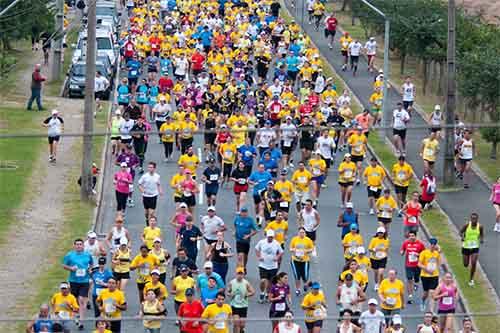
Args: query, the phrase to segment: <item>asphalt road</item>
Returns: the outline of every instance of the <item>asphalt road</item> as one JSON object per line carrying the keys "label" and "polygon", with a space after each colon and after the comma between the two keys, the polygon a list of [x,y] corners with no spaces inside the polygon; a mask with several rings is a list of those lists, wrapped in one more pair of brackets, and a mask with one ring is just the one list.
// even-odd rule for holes
{"label": "asphalt road", "polygon": [[[491,192],[489,188],[475,173],[470,176],[470,188],[466,190],[446,191],[440,192],[438,184],[438,203],[450,218],[453,224],[459,229],[464,225],[472,212],[477,212],[480,216],[480,223],[485,227],[485,244],[481,246],[480,257],[480,262],[497,295],[500,294],[500,261],[498,255],[500,251],[500,235],[492,231],[495,223],[495,213],[489,198]],[[351,71],[341,71],[343,60],[340,54],[339,39],[341,35],[338,30],[335,37],[337,42],[333,50],[329,49],[321,27],[319,31],[315,31],[313,25],[307,24],[307,11],[305,11],[303,28],[328,61],[334,68],[336,72],[347,84],[350,89],[357,97],[365,107],[369,108],[369,98],[373,91],[372,85],[374,80],[374,74],[368,72],[366,60],[361,56],[357,75],[353,76]],[[428,134],[427,130],[420,128],[407,130],[407,160],[412,166],[419,178],[423,176],[423,167],[422,160],[419,155],[421,142]],[[305,0],[296,0],[296,9],[290,6],[290,0],[285,0],[286,6],[298,24],[302,24],[302,14]],[[401,96],[397,90],[388,88],[387,103],[391,111],[401,100]],[[444,151],[444,142],[441,142],[441,150],[435,168],[438,181],[442,178],[442,174]],[[418,113],[414,112],[409,126],[427,126],[426,122]],[[461,187],[462,183],[459,179],[456,186]],[[417,104],[420,98],[417,92]],[[365,41],[359,41],[364,45]]]}

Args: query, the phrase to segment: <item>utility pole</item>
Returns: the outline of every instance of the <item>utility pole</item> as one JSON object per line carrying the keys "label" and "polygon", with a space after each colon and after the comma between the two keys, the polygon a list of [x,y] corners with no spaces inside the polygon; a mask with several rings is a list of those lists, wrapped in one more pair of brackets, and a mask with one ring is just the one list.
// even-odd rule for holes
{"label": "utility pole", "polygon": [[94,112],[95,108],[94,97],[95,86],[96,64],[96,1],[88,1],[88,7],[87,38],[86,69],[85,98],[84,103],[84,127],[82,163],[81,176],[82,181],[80,194],[82,201],[89,201],[92,196],[92,152],[93,138],[92,134],[94,125]]}
{"label": "utility pole", "polygon": [[447,50],[447,92],[445,122],[445,153],[443,167],[443,182],[445,186],[452,186],[455,184],[454,163],[454,131],[456,100],[456,83],[455,79],[456,75],[456,13],[455,0],[448,0],[448,27]]}
{"label": "utility pole", "polygon": [[55,16],[56,37],[54,41],[54,49],[53,53],[51,77],[52,81],[56,81],[60,79],[61,75],[62,67],[62,62],[61,60],[62,56],[63,40],[64,32],[63,34],[64,26],[64,0],[56,0],[56,5],[57,13]]}
{"label": "utility pole", "polygon": [[0,17],[4,15],[6,13],[19,2],[20,2],[20,0],[16,0],[11,3],[4,9],[0,11]]}

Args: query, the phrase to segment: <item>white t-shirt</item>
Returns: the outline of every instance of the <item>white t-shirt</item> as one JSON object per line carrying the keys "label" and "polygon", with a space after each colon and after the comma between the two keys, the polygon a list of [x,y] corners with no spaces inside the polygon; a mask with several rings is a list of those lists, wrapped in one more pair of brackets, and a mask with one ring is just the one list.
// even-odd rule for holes
{"label": "white t-shirt", "polygon": [[109,85],[109,81],[103,76],[97,77],[96,75],[95,80],[95,92],[104,92],[107,88]]}
{"label": "white t-shirt", "polygon": [[324,76],[320,75],[319,74],[315,82],[314,87],[314,92],[318,94],[322,93],[325,87],[325,80]]}
{"label": "white t-shirt", "polygon": [[269,129],[263,128],[258,131],[259,142],[258,143],[258,147],[266,148],[269,147],[270,141],[276,138],[276,134],[274,130],[273,129]]}
{"label": "white t-shirt", "polygon": [[332,149],[336,146],[334,141],[332,137],[328,136],[329,137],[319,136],[317,140],[318,147],[320,151],[321,156],[326,159],[331,159],[332,157]]}
{"label": "white t-shirt", "polygon": [[273,96],[277,96],[281,95],[282,90],[282,86],[278,84],[279,85],[274,85],[274,84],[269,87],[269,91],[271,92]]}
{"label": "white t-shirt", "polygon": [[361,52],[362,46],[363,45],[359,42],[351,42],[348,47],[349,51],[351,56],[359,56]]}
{"label": "white t-shirt", "polygon": [[166,117],[169,116],[172,109],[171,105],[167,103],[161,104],[162,103],[157,103],[154,107],[153,109],[155,117],[155,121],[166,121]]}
{"label": "white t-shirt", "polygon": [[376,41],[367,41],[364,47],[366,50],[367,55],[375,55],[376,53],[377,44]]}
{"label": "white t-shirt", "polygon": [[351,103],[351,97],[347,95],[341,95],[337,100],[337,102],[338,106],[342,106],[346,101],[349,106]]}
{"label": "white t-shirt", "polygon": [[154,197],[159,195],[158,187],[160,184],[160,175],[157,173],[150,174],[149,171],[141,176],[138,182],[138,184],[144,188],[144,192],[142,193],[143,197]]}
{"label": "white t-shirt", "polygon": [[175,74],[178,75],[185,75],[189,64],[187,59],[185,58],[177,58],[175,61]]}
{"label": "white t-shirt", "polygon": [[364,332],[369,333],[378,333],[382,331],[381,328],[385,324],[385,320],[384,315],[381,311],[377,310],[376,310],[374,314],[367,310],[362,313],[359,319],[360,324],[364,328]]}
{"label": "white t-shirt", "polygon": [[297,135],[297,130],[295,125],[291,123],[291,124],[284,123],[280,125],[281,133],[282,140],[285,147],[291,147],[293,140]]}
{"label": "white t-shirt", "polygon": [[217,238],[217,232],[225,225],[223,220],[219,217],[215,215],[213,217],[209,217],[208,215],[202,217],[201,222],[202,228],[203,226],[204,235],[203,235],[206,239],[211,240],[216,240]]}
{"label": "white t-shirt", "polygon": [[407,101],[409,102],[414,101],[414,90],[415,88],[413,84],[411,83],[404,83],[402,88],[403,92],[403,101]]}
{"label": "white t-shirt", "polygon": [[47,118],[44,122],[48,127],[48,135],[49,137],[53,137],[61,135],[62,131],[62,127],[64,123],[63,119],[61,117],[57,116],[58,117],[51,117]]}
{"label": "white t-shirt", "polygon": [[261,257],[263,260],[259,262],[259,267],[267,270],[278,269],[278,262],[275,260],[277,256],[283,252],[283,250],[280,245],[277,241],[273,239],[270,243],[267,238],[259,241],[256,246],[255,249],[260,252]]}
{"label": "white t-shirt", "polygon": [[315,0],[307,0],[307,9],[308,11],[312,11],[313,10],[313,6],[315,2]]}
{"label": "white t-shirt", "polygon": [[128,139],[132,138],[130,134],[130,132],[135,123],[134,120],[130,119],[128,121],[123,118],[122,118],[119,126],[121,139]]}
{"label": "white t-shirt", "polygon": [[393,128],[399,130],[406,129],[406,124],[410,119],[410,117],[407,111],[403,109],[399,110],[400,109],[395,109],[393,112]]}

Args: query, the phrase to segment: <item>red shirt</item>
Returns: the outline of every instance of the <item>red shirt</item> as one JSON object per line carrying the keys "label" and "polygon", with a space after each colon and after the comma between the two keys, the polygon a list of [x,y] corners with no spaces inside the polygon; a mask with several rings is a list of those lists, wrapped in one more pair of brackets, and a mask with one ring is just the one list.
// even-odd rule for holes
{"label": "red shirt", "polygon": [[219,144],[225,143],[228,140],[226,139],[232,135],[228,132],[220,132],[217,134],[216,141]]}
{"label": "red shirt", "polygon": [[127,41],[124,46],[124,53],[125,57],[129,58],[133,56],[134,54],[134,45],[131,41]]}
{"label": "red shirt", "polygon": [[436,187],[435,180],[434,181],[434,193],[429,193],[428,188],[430,183],[428,178],[426,177],[424,177],[421,182],[420,185],[420,186],[422,190],[421,196],[423,201],[428,202],[430,202],[434,200],[436,194],[435,191],[435,185]]}
{"label": "red shirt", "polygon": [[317,94],[313,93],[312,93],[308,96],[309,98],[309,104],[312,106],[310,107],[314,107],[319,104],[319,96]]}
{"label": "red shirt", "polygon": [[418,263],[419,255],[425,248],[425,246],[421,241],[417,239],[415,242],[410,242],[412,241],[406,240],[404,241],[401,247],[401,251],[405,250],[405,266],[408,267],[418,267]]}
{"label": "red shirt", "polygon": [[326,23],[327,30],[331,31],[335,31],[336,29],[337,23],[337,19],[334,17],[331,16],[327,18]]}
{"label": "red shirt", "polygon": [[299,108],[299,112],[303,118],[306,115],[310,115],[312,112],[312,106],[308,103],[304,104],[302,104]]}
{"label": "red shirt", "polygon": [[227,37],[223,34],[218,34],[214,39],[214,45],[219,48],[223,48],[226,38]]}
{"label": "red shirt", "polygon": [[[201,318],[203,311],[203,307],[200,301],[196,300],[192,300],[194,301],[190,304],[185,302],[180,305],[178,312],[178,316],[182,318]],[[199,333],[203,332],[201,323],[198,323],[199,326],[193,327],[193,321],[185,321],[181,328],[180,327],[181,332],[190,333]]]}
{"label": "red shirt", "polygon": [[152,36],[153,37],[150,37],[149,41],[151,45],[151,50],[155,52],[156,51],[160,51],[161,42],[160,38]]}
{"label": "red shirt", "polygon": [[282,105],[279,101],[275,100],[269,106],[270,114],[270,118],[273,120],[278,120],[278,116],[283,106]]}
{"label": "red shirt", "polygon": [[158,85],[161,92],[165,92],[168,91],[173,88],[173,84],[174,86],[172,79],[166,76],[161,76],[158,82]]}
{"label": "red shirt", "polygon": [[201,54],[199,52],[195,52],[192,56],[191,58],[192,68],[194,70],[202,70],[204,65],[205,57]]}

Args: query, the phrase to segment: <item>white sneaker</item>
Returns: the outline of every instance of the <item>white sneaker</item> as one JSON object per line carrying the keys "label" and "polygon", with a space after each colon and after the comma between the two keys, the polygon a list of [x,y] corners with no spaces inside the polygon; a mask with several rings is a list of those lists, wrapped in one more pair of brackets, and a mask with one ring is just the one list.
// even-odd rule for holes
{"label": "white sneaker", "polygon": [[495,223],[494,230],[495,232],[499,232],[500,234],[500,223]]}
{"label": "white sneaker", "polygon": [[374,215],[374,211],[375,210],[371,209],[370,208],[369,215]]}
{"label": "white sneaker", "polygon": [[468,284],[470,287],[474,287],[475,285],[475,284],[474,280],[470,280],[468,283]]}
{"label": "white sneaker", "polygon": [[374,291],[377,292],[379,288],[379,284],[378,283],[374,285]]}

